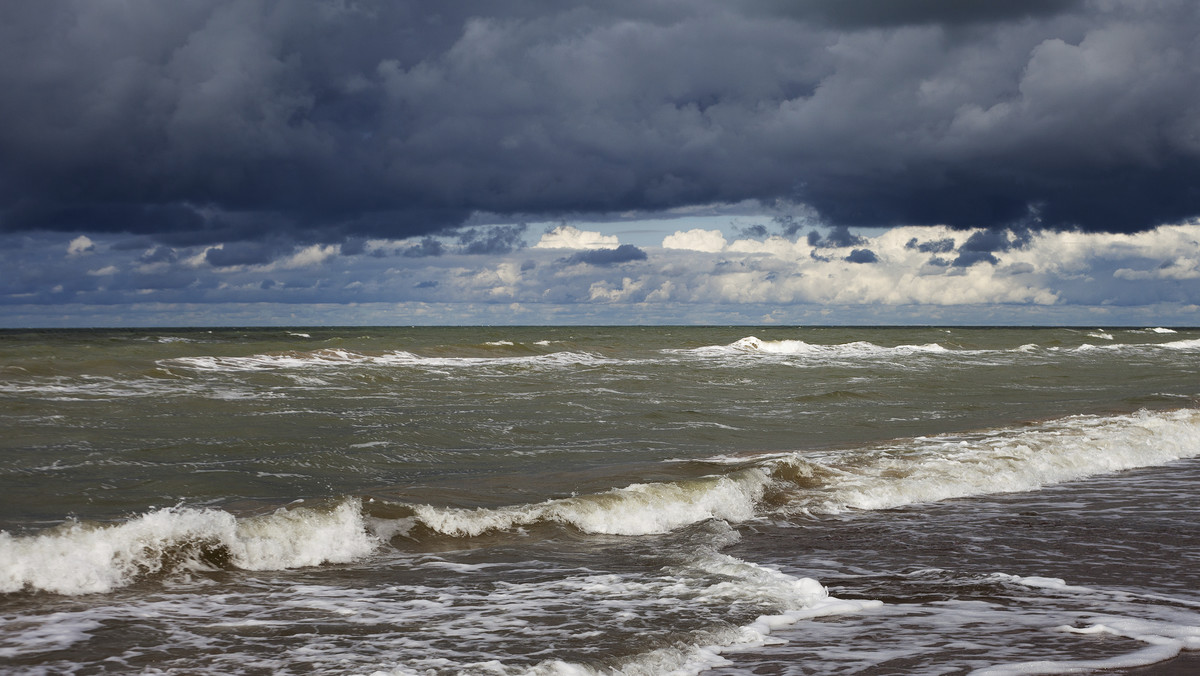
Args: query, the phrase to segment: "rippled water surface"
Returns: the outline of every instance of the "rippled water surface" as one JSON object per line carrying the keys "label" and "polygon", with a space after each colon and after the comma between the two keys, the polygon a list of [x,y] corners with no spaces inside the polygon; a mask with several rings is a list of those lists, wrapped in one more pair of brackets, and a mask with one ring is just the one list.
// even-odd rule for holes
{"label": "rippled water surface", "polygon": [[1200,331],[1181,329],[564,328],[355,328],[0,332],[0,670],[17,673],[159,673],[608,674],[1059,673],[1064,669],[1170,667],[1200,645],[1200,512],[1193,502],[1200,475]]}

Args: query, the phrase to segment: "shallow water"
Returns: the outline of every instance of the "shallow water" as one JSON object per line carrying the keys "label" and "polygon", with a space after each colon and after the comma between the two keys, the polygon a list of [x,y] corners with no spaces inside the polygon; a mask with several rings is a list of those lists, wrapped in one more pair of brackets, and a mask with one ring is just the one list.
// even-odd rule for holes
{"label": "shallow water", "polygon": [[615,673],[826,674],[1055,673],[1065,666],[1131,668],[1200,649],[1200,514],[1192,501],[1200,474],[1200,331],[1179,329],[531,328],[367,328],[0,332],[0,618],[0,669],[20,673]]}

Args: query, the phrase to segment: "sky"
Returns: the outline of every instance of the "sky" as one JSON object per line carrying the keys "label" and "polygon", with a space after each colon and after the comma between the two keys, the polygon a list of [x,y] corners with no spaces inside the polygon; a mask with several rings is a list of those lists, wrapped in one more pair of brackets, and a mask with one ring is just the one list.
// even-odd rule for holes
{"label": "sky", "polygon": [[508,1],[48,0],[0,7],[0,327],[294,325],[556,324],[1011,324],[1200,326],[1200,4],[1187,0],[712,0]]}

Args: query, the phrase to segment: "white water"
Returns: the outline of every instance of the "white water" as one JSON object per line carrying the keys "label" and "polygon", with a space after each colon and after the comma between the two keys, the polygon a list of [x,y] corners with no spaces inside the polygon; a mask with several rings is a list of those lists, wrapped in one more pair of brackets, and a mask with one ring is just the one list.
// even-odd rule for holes
{"label": "white water", "polygon": [[463,368],[486,366],[498,366],[557,367],[600,364],[612,361],[593,354],[564,351],[540,355],[508,357],[426,357],[404,351],[395,351],[379,354],[366,354],[339,349],[324,349],[311,352],[278,354],[264,354],[239,357],[182,357],[164,360],[159,363],[165,367],[180,367],[204,371],[232,372],[322,368],[347,366],[422,367]]}
{"label": "white water", "polygon": [[[1146,412],[1108,417],[1078,416],[1042,423],[1027,429],[1008,429],[970,438],[950,435],[922,438],[848,455],[827,455],[819,465],[838,473],[840,478],[819,495],[802,497],[794,506],[806,511],[830,513],[850,509],[885,509],[916,503],[997,493],[1026,491],[1098,474],[1156,465],[1200,455],[1200,411],[1187,409],[1167,412]],[[808,462],[807,458],[797,456],[781,462]]]}
{"label": "white water", "polygon": [[636,484],[598,494],[547,501],[542,503],[498,508],[456,509],[420,505],[415,508],[417,517],[422,524],[440,533],[455,536],[475,536],[489,531],[508,530],[541,522],[554,521],[571,525],[586,533],[624,535],[643,535],[667,532],[708,519],[722,519],[733,522],[745,521],[753,517],[769,477],[760,469],[724,476],[715,476],[689,482]]}
{"label": "white water", "polygon": [[123,523],[102,525],[73,522],[37,535],[16,536],[0,531],[0,592],[13,592],[25,589],[67,594],[106,592],[129,584],[143,576],[183,568],[208,568],[201,551],[221,549],[231,565],[248,570],[276,570],[349,561],[365,556],[375,549],[377,542],[365,529],[358,500],[346,500],[329,511],[306,508],[281,509],[271,514],[238,520],[226,511],[208,509],[174,508],[151,511]]}
{"label": "white water", "polygon": [[[1138,467],[1151,466],[1200,455],[1200,411],[1144,412],[1110,417],[1074,416],[1025,428],[1005,429],[969,437],[954,435],[916,438],[884,446],[817,455],[809,453],[775,454],[757,460],[743,459],[750,467],[689,481],[636,484],[602,493],[499,508],[461,509],[416,505],[416,519],[432,530],[450,536],[476,536],[489,531],[502,531],[550,521],[568,524],[586,533],[628,535],[663,533],[712,518],[742,523],[762,514],[762,498],[770,489],[789,493],[788,503],[778,509],[784,514],[838,513],[850,509],[874,510],[961,497],[1034,490],[1047,485]],[[730,464],[729,457],[714,458],[715,463]],[[787,477],[800,477],[802,488]]]}
{"label": "white water", "polygon": [[939,354],[951,351],[937,343],[886,347],[863,341],[829,345],[812,344],[798,340],[762,340],[754,336],[748,336],[728,345],[703,347],[682,351],[691,354],[701,356],[723,356],[753,354],[759,354],[781,356],[798,356],[829,359],[868,359],[873,357],[918,354]]}
{"label": "white water", "polygon": [[[553,589],[509,588],[491,602],[511,606],[510,614],[520,616],[521,605],[549,592],[573,602],[594,604],[596,596],[604,599],[610,611],[631,617],[688,612],[698,606],[724,607],[749,603],[772,608],[774,613],[759,616],[747,625],[696,631],[688,643],[653,649],[621,659],[617,665],[605,668],[551,659],[529,667],[509,666],[493,660],[454,665],[456,673],[516,676],[636,676],[693,675],[728,662],[723,655],[768,645],[772,632],[811,618],[868,611],[883,604],[870,600],[850,601],[833,598],[817,580],[792,575],[706,549],[696,552],[692,561],[664,570],[660,577],[632,578],[614,575],[590,575],[567,579],[555,584]],[[409,659],[402,665],[372,672],[370,676],[407,676],[424,673],[426,669],[450,666],[438,660]]]}
{"label": "white water", "polygon": [[[221,547],[234,567],[250,570],[282,569],[354,560],[372,553],[378,541],[409,530],[417,522],[445,536],[466,537],[549,522],[563,523],[590,534],[637,535],[665,533],[714,518],[737,524],[764,515],[764,496],[769,492],[788,496],[778,513],[835,513],[849,509],[873,510],[961,497],[1031,490],[1047,485],[1200,455],[1200,411],[1180,410],[1104,417],[1074,416],[1025,428],[1010,428],[972,436],[921,437],[883,446],[819,455],[796,453],[746,459],[744,467],[693,480],[635,484],[605,492],[508,507],[467,509],[414,504],[412,518],[384,522],[374,519],[369,530],[357,500],[345,500],[329,511],[300,507],[240,520],[221,510],[182,508],[155,510],[121,523],[105,525],[73,523],[37,535],[15,536],[0,531],[0,591],[31,589],[67,594],[109,591],[172,565],[202,566],[199,549]],[[171,564],[171,556],[183,557],[182,563]]]}
{"label": "white water", "polygon": [[[959,359],[964,357],[993,358],[1004,355],[1027,355],[1042,352],[1051,354],[1063,351],[1061,347],[1026,344],[1015,348],[997,349],[975,349],[949,348],[939,343],[887,346],[861,341],[826,345],[809,343],[799,340],[762,340],[752,335],[726,345],[716,345],[684,350],[669,350],[665,352],[711,358],[734,358],[750,356],[787,357],[820,363],[832,361],[891,361],[898,357],[918,356],[945,357]],[[1099,349],[1117,351],[1129,351],[1149,353],[1160,350],[1174,350],[1185,351],[1200,350],[1200,339],[1152,343],[1109,343],[1098,346],[1086,343],[1065,350],[1080,353]],[[1108,341],[1116,339],[1108,332],[1091,332],[1087,336]]]}
{"label": "white water", "polygon": [[[1097,616],[1089,619],[1085,626],[1063,625],[1048,627],[1048,631],[1080,635],[1110,635],[1131,639],[1146,645],[1142,649],[1108,658],[1083,660],[1073,659],[1048,659],[1010,662],[972,671],[972,676],[1016,676],[1022,674],[1055,674],[1088,672],[1096,670],[1135,668],[1150,665],[1173,658],[1184,650],[1200,650],[1200,626],[1122,616]],[[1113,596],[1097,590],[1067,584],[1062,579],[1024,578],[1017,576],[997,575],[1019,584],[1041,589],[1048,589],[1078,594],[1082,596]]]}

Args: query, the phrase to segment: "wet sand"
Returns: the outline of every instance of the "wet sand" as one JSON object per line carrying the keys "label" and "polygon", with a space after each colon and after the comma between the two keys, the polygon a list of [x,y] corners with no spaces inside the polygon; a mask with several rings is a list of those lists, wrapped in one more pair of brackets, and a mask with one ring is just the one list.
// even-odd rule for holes
{"label": "wet sand", "polygon": [[1173,659],[1149,666],[1115,672],[1131,676],[1193,676],[1200,675],[1200,651],[1185,651]]}

